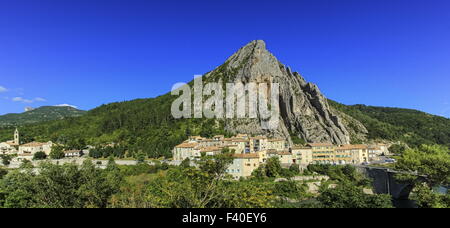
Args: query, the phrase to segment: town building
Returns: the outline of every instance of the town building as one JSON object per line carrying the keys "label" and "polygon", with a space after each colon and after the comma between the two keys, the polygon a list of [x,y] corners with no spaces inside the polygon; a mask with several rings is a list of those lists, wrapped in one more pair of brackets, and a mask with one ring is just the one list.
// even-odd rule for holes
{"label": "town building", "polygon": [[287,140],[276,138],[274,139],[268,139],[267,142],[267,149],[281,150],[285,150],[287,148],[286,141]]}
{"label": "town building", "polygon": [[259,155],[255,153],[250,153],[252,154],[234,154],[233,157],[234,157],[233,162],[228,168],[226,171],[229,174],[235,179],[237,180],[241,178],[248,177],[252,175],[253,171],[257,169],[260,165],[259,159]]}
{"label": "town building", "polygon": [[16,128],[13,136],[13,140],[5,142],[1,142],[0,145],[0,154],[14,154],[18,153],[17,148],[20,144],[20,135],[18,129]]}
{"label": "town building", "polygon": [[293,146],[291,149],[291,154],[292,152],[295,162],[295,163],[299,165],[301,169],[306,169],[308,165],[313,163],[313,158],[312,149],[311,147],[303,146]]}
{"label": "town building", "polygon": [[201,156],[200,151],[199,151],[196,149],[199,145],[199,143],[195,142],[184,142],[183,144],[177,145],[173,151],[173,160],[178,161],[183,161],[187,159],[187,158],[192,160],[193,158],[197,158]]}
{"label": "town building", "polygon": [[296,160],[291,152],[287,151],[277,151],[277,153],[276,154],[272,154],[272,156],[277,156],[279,159],[282,166],[286,168],[290,167],[292,165],[297,164],[297,160]]}
{"label": "town building", "polygon": [[377,145],[369,145],[368,148],[368,153],[369,161],[376,161],[380,159],[378,158],[384,154],[384,153],[381,147]]}
{"label": "town building", "polygon": [[306,146],[311,147],[313,160],[313,163],[318,164],[334,164],[334,159],[335,147],[333,144],[329,143],[311,143]]}
{"label": "town building", "polygon": [[310,143],[306,145],[287,147],[287,140],[276,138],[269,138],[265,136],[260,136],[250,137],[244,134],[241,134],[234,137],[228,138],[222,135],[215,136],[211,139],[204,138],[199,136],[193,136],[174,148],[173,153],[173,161],[180,162],[186,159],[195,160],[205,156],[212,156],[222,153],[224,148],[234,151],[234,160],[227,172],[235,178],[248,177],[260,165],[266,163],[269,158],[278,157],[282,166],[287,167],[294,165],[298,165],[300,169],[305,170],[309,164],[352,165],[357,165],[364,164],[380,156],[383,152],[379,146],[357,145],[334,145],[330,143]]}
{"label": "town building", "polygon": [[13,154],[17,153],[16,145],[14,143],[8,142],[4,142],[0,143],[0,154]]}
{"label": "town building", "polygon": [[68,151],[64,151],[64,154],[66,158],[82,157],[84,154],[82,150],[66,150]]}
{"label": "town building", "polygon": [[31,161],[33,159],[34,155],[35,154],[28,153],[22,154],[21,153],[17,154],[17,158],[16,156],[17,161],[22,161],[26,160]]}
{"label": "town building", "polygon": [[18,153],[21,154],[29,154],[33,155],[38,152],[43,152],[47,155],[49,155],[50,154],[53,143],[51,142],[44,143],[40,142],[32,142],[30,143],[24,144],[19,146],[19,150]]}

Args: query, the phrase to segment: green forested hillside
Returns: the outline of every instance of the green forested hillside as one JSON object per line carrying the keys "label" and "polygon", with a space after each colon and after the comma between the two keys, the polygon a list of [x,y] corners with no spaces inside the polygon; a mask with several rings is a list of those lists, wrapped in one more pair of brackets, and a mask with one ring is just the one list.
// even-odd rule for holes
{"label": "green forested hillside", "polygon": [[13,126],[18,126],[36,123],[54,120],[62,119],[68,117],[75,117],[80,116],[86,113],[86,111],[79,110],[72,107],[66,106],[44,106],[24,113],[13,114],[9,114],[0,116],[0,127]]}
{"label": "green forested hillside", "polygon": [[[224,123],[216,120],[196,119],[187,119],[175,120],[170,113],[172,101],[177,97],[168,94],[152,99],[142,99],[105,105],[92,110],[80,117],[74,117],[20,127],[23,142],[35,140],[42,141],[49,140],[66,144],[82,139],[92,145],[107,144],[113,142],[118,143],[128,148],[132,156],[140,151],[152,157],[170,156],[173,147],[184,140],[190,135],[201,135],[207,137],[217,134],[227,135],[223,128]],[[400,140],[413,146],[421,144],[441,144],[449,146],[450,138],[450,119],[434,116],[414,110],[372,107],[359,105],[355,106],[346,106],[330,100],[331,105],[337,109],[349,115],[363,123],[369,131],[368,139],[383,139],[395,141]],[[12,139],[13,127],[7,127],[0,130],[0,141]]]}
{"label": "green forested hillside", "polygon": [[360,121],[369,131],[368,139],[384,139],[394,141],[402,141],[412,146],[417,146],[423,144],[438,144],[450,146],[450,119],[421,112],[416,110],[395,108],[379,107],[360,105],[347,106],[330,100],[330,104],[338,110],[343,112]]}
{"label": "green forested hillside", "polygon": [[[172,101],[177,98],[169,94],[151,99],[142,99],[105,105],[99,107],[90,111],[85,115],[81,117],[55,121],[26,126],[19,129],[22,135],[22,139],[26,141],[36,140],[41,141],[45,141],[49,140],[62,143],[67,144],[74,140],[84,139],[87,143],[92,145],[107,144],[112,142],[119,143],[128,148],[131,153],[144,152],[150,157],[170,156],[172,148],[184,140],[190,135],[201,135],[207,137],[217,134],[226,134],[223,130],[223,124],[214,120],[196,119],[189,119],[175,120],[171,114],[171,109]],[[0,131],[0,141],[11,139],[14,128],[7,128]]]}

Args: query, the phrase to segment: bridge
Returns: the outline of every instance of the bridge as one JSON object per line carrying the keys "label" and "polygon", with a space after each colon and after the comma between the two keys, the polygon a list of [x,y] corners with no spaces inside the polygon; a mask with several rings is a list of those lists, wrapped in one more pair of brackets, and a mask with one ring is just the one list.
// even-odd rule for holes
{"label": "bridge", "polygon": [[357,170],[373,180],[373,185],[375,193],[380,194],[388,194],[392,196],[394,200],[408,200],[411,192],[415,186],[410,183],[402,183],[395,179],[395,175],[403,173],[404,172],[399,172],[391,169],[385,168],[365,166],[356,166]]}

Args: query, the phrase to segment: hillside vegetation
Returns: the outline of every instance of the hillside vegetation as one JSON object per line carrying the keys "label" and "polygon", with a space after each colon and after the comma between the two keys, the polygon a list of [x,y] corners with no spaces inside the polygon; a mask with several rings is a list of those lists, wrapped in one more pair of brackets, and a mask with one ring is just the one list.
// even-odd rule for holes
{"label": "hillside vegetation", "polygon": [[[153,158],[164,156],[171,156],[171,151],[174,146],[187,139],[188,135],[201,135],[205,137],[210,137],[216,134],[226,134],[223,129],[223,124],[215,120],[197,119],[185,119],[177,120],[172,117],[171,112],[171,104],[176,97],[168,94],[156,98],[148,99],[142,99],[105,105],[99,107],[88,112],[81,117],[71,118],[26,126],[18,129],[21,131],[23,141],[49,141],[70,144],[70,141],[82,139],[91,145],[103,145],[113,142],[118,143],[128,148],[132,157],[134,153],[142,152]],[[13,127],[0,130],[0,142],[12,138]]]}
{"label": "hillside vegetation", "polygon": [[347,114],[359,121],[369,130],[368,139],[382,139],[392,141],[401,141],[415,147],[424,144],[440,144],[450,147],[450,119],[444,117],[436,116],[415,110],[407,109],[381,107],[377,107],[362,105],[347,106],[330,100],[329,103],[338,110]]}
{"label": "hillside vegetation", "polygon": [[15,126],[19,126],[31,124],[48,121],[63,119],[69,117],[75,117],[83,115],[87,112],[85,111],[79,110],[72,107],[64,106],[61,107],[57,106],[44,106],[24,113],[13,114],[9,114],[0,116],[0,127]]}
{"label": "hillside vegetation", "polygon": [[[137,153],[143,153],[152,158],[171,155],[172,148],[184,140],[190,135],[200,135],[206,137],[210,137],[216,134],[229,135],[224,130],[224,123],[219,120],[195,119],[183,119],[177,120],[173,118],[170,111],[172,102],[177,97],[167,94],[156,98],[136,100],[105,105],[96,108],[79,117],[72,117],[59,120],[25,126],[20,128],[23,141],[52,141],[67,144],[74,140],[83,140],[92,145],[107,144],[111,142],[119,143],[129,149],[129,157]],[[438,144],[450,146],[450,120],[445,118],[431,115],[417,111],[404,109],[371,107],[359,105],[355,106],[347,106],[331,101],[332,106],[360,121],[369,130],[368,139],[381,139],[393,141],[402,141],[412,146],[423,144]],[[12,138],[14,127],[7,127],[0,130],[0,141],[4,141]]]}

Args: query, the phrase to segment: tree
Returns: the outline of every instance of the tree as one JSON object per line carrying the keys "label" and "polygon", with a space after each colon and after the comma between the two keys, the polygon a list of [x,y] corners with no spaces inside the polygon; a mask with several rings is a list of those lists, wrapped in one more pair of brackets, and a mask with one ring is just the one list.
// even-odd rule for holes
{"label": "tree", "polygon": [[268,159],[265,167],[266,169],[266,176],[269,177],[276,177],[280,175],[282,171],[282,169],[280,161],[278,157],[273,157]]}
{"label": "tree", "polygon": [[446,147],[435,145],[423,145],[416,149],[407,149],[404,153],[398,160],[395,167],[396,169],[409,172],[418,175],[398,175],[397,177],[401,180],[408,180],[413,182],[420,181],[419,176],[424,176],[427,184],[430,189],[435,187],[448,185],[450,182],[450,150]]}
{"label": "tree", "polygon": [[448,194],[439,194],[433,191],[429,188],[427,184],[423,183],[422,184],[418,184],[413,191],[412,198],[420,208],[450,208],[450,198]]}
{"label": "tree", "polygon": [[33,157],[33,160],[45,160],[47,157],[47,155],[43,152],[36,152]]}
{"label": "tree", "polygon": [[0,182],[0,198],[4,199],[0,201],[0,207],[17,208],[100,208],[107,207],[110,197],[119,191],[118,186],[122,183],[120,177],[116,176],[112,179],[113,172],[106,171],[96,168],[92,162],[88,160],[80,166],[75,164],[55,165],[48,163],[41,164],[39,174],[35,174],[32,172],[24,172],[20,170],[13,171],[7,174]]}
{"label": "tree", "polygon": [[228,189],[225,181],[230,177],[226,174],[226,170],[233,161],[232,154],[221,154],[210,157],[203,157],[198,163],[198,167],[189,167],[185,168],[179,167],[168,170],[166,175],[160,174],[149,186],[149,203],[155,207],[182,208],[208,208],[219,207],[223,202],[222,198]]}
{"label": "tree", "polygon": [[254,178],[258,180],[265,180],[263,179],[267,178],[265,169],[265,165],[263,164],[258,167],[258,168],[253,171],[252,176]]}
{"label": "tree", "polygon": [[141,152],[140,151],[137,155],[136,159],[138,162],[139,163],[144,163],[146,158],[147,157],[145,153]]}
{"label": "tree", "polygon": [[396,169],[412,173],[410,174],[400,174],[395,177],[401,181],[409,182],[415,185],[413,199],[416,200],[419,206],[424,208],[445,207],[450,207],[447,196],[438,194],[433,191],[433,188],[443,186],[448,186],[450,183],[450,152],[447,147],[435,145],[423,145],[416,149],[407,149],[398,160],[396,164]]}
{"label": "tree", "polygon": [[57,160],[61,159],[65,157],[65,155],[63,151],[64,151],[64,148],[62,146],[56,145],[52,147],[49,157],[52,159],[57,159]]}
{"label": "tree", "polygon": [[191,163],[189,158],[187,158],[181,162],[180,166],[184,168],[186,168],[190,167],[190,163]]}
{"label": "tree", "polygon": [[1,179],[9,172],[7,170],[0,168],[0,179]]}
{"label": "tree", "polygon": [[0,155],[0,158],[2,159],[2,163],[5,167],[6,166],[10,165],[12,158],[10,155]]}
{"label": "tree", "polygon": [[119,170],[119,169],[115,161],[114,156],[110,156],[107,164],[106,170],[108,171],[112,171]]}
{"label": "tree", "polygon": [[95,148],[90,150],[89,151],[89,157],[97,159],[102,157],[103,154],[99,149]]}
{"label": "tree", "polygon": [[406,146],[405,146],[401,144],[395,144],[393,145],[388,149],[390,153],[398,155],[400,155],[406,150]]}
{"label": "tree", "polygon": [[344,182],[339,184],[336,188],[326,188],[325,190],[321,190],[319,197],[317,198],[321,203],[323,207],[328,208],[393,208],[391,195],[369,195],[364,193],[362,188],[349,183]]}
{"label": "tree", "polygon": [[306,190],[305,186],[301,185],[299,185],[296,181],[292,181],[290,180],[288,181],[284,181],[276,182],[274,188],[274,194],[280,197],[282,200],[293,199],[299,200],[305,198],[306,194]]}
{"label": "tree", "polygon": [[22,169],[33,169],[34,167],[34,166],[30,160],[25,159],[23,160],[22,161],[22,162],[19,168]]}
{"label": "tree", "polygon": [[289,167],[289,171],[296,175],[299,174],[300,174],[300,169],[299,165],[293,164]]}

